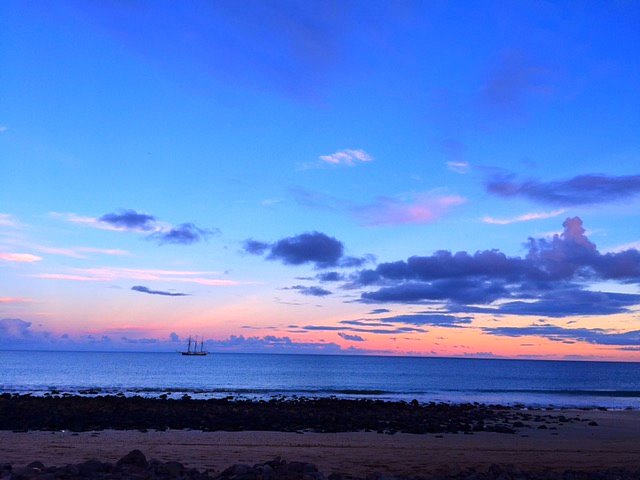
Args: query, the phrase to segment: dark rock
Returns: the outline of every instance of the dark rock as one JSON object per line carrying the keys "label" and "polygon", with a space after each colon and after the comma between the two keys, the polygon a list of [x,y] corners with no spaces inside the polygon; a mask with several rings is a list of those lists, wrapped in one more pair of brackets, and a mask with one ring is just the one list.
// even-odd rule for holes
{"label": "dark rock", "polygon": [[262,480],[272,480],[276,477],[276,473],[272,466],[267,463],[262,466],[261,472],[261,476]]}
{"label": "dark rock", "polygon": [[253,471],[252,467],[248,465],[244,464],[235,464],[225,469],[221,474],[221,476],[226,477],[234,477],[238,476],[245,475]]}
{"label": "dark rock", "polygon": [[79,464],[78,463],[78,467],[80,475],[87,477],[92,475],[98,472],[103,472],[107,471],[106,465],[99,461],[94,459],[92,459]]}
{"label": "dark rock", "polygon": [[591,421],[587,424],[590,426],[599,426],[599,424],[595,421]]}
{"label": "dark rock", "polygon": [[185,470],[184,465],[179,462],[175,461],[169,461],[164,463],[160,463],[155,469],[156,472],[160,474],[167,475],[171,477],[177,477],[181,475]]}
{"label": "dark rock", "polygon": [[142,468],[147,468],[148,464],[147,460],[144,454],[139,450],[135,449],[120,459],[117,463],[118,466],[125,465],[131,465]]}
{"label": "dark rock", "polygon": [[42,462],[38,461],[35,461],[28,464],[27,467],[28,468],[35,470],[41,471],[45,470],[45,466]]}

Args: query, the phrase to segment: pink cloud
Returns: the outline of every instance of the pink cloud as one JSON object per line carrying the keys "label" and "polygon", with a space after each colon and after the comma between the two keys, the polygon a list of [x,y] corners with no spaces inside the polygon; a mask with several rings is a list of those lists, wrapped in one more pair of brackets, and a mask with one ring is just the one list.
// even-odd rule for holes
{"label": "pink cloud", "polygon": [[105,281],[107,280],[95,277],[67,274],[44,273],[42,274],[37,274],[33,276],[36,278],[47,279],[60,280],[83,281]]}
{"label": "pink cloud", "polygon": [[505,218],[498,218],[486,216],[481,219],[483,223],[498,225],[505,225],[515,223],[531,221],[536,220],[553,218],[565,213],[567,209],[559,209],[548,212],[535,212],[523,214],[515,217]]}
{"label": "pink cloud", "polygon": [[220,274],[216,272],[149,269],[112,268],[107,267],[103,268],[84,268],[74,269],[69,273],[45,273],[34,275],[35,278],[58,280],[80,281],[93,282],[107,282],[125,279],[130,280],[160,281],[186,283],[190,283],[209,286],[231,286],[240,284],[237,281],[204,277],[203,275],[207,275]]}
{"label": "pink cloud", "polygon": [[93,253],[98,254],[114,256],[119,256],[132,255],[128,251],[117,249],[105,249],[89,247],[64,248],[43,246],[41,245],[37,245],[33,247],[41,252],[50,254],[82,259],[87,258],[87,254]]}
{"label": "pink cloud", "polygon": [[423,224],[432,222],[440,218],[452,208],[464,204],[466,199],[458,195],[440,196],[434,196],[428,193],[422,193],[406,200],[384,197],[379,198],[376,202],[370,205],[354,208],[354,212],[366,225],[375,226],[413,224]]}
{"label": "pink cloud", "polygon": [[106,249],[90,247],[80,247],[78,250],[82,252],[90,253],[94,253],[113,256],[124,256],[131,255],[131,253],[125,250],[117,249]]}
{"label": "pink cloud", "polygon": [[0,226],[5,227],[16,227],[18,226],[18,222],[14,219],[12,215],[3,213],[0,213]]}
{"label": "pink cloud", "polygon": [[13,304],[30,303],[33,301],[32,300],[28,298],[14,297],[0,297],[0,304]]}
{"label": "pink cloud", "polygon": [[26,253],[0,253],[0,260],[8,262],[27,263],[31,263],[36,262],[42,260],[42,258],[38,256]]}

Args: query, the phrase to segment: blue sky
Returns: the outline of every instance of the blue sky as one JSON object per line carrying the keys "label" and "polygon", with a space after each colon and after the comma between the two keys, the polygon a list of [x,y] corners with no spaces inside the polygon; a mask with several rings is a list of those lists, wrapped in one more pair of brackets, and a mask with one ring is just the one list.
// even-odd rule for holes
{"label": "blue sky", "polygon": [[[156,339],[161,349],[169,333],[201,333],[213,344],[235,336],[291,338],[291,345],[330,344],[374,353],[467,354],[486,352],[507,356],[531,355],[526,348],[487,326],[491,322],[532,334],[542,355],[639,359],[626,343],[613,347],[573,331],[574,345],[544,337],[530,322],[577,322],[562,326],[616,334],[638,331],[638,245],[640,93],[640,9],[635,2],[387,2],[374,5],[369,2],[57,2],[44,5],[11,0],[0,5],[0,255],[0,287],[1,344],[59,347],[62,334],[71,336],[77,349],[90,336],[111,339],[110,348],[123,348],[122,337]],[[446,285],[447,295],[372,304],[372,293],[384,288],[441,290],[437,282],[451,276],[380,276],[375,284],[361,283],[362,272],[415,256],[427,257],[440,250],[473,252],[496,249],[510,257],[528,258],[527,238],[545,239],[546,255],[531,267],[541,271],[573,265],[571,273],[527,294],[523,278],[501,277],[499,295],[462,298],[470,284],[497,282],[494,273],[463,271],[467,286]],[[373,308],[387,308],[396,328],[414,328],[396,317],[429,310],[430,314],[474,318],[455,329],[435,324],[390,341],[390,334],[344,330],[341,322],[362,319]],[[548,307],[564,295],[583,295],[588,291],[605,292],[598,304],[553,313]],[[314,259],[334,245],[312,232],[340,242],[341,254],[321,266]],[[538,302],[539,318],[513,306],[495,312],[503,302]],[[248,239],[265,243],[261,257],[245,251]],[[566,219],[578,219],[559,238],[570,246],[552,243]],[[332,283],[318,279],[319,271],[338,271]],[[587,242],[589,255],[578,262],[572,255]],[[304,258],[287,256],[296,241]],[[286,256],[275,254],[274,246],[285,240]],[[613,308],[613,294],[627,295]],[[304,330],[302,324],[332,328]]]}

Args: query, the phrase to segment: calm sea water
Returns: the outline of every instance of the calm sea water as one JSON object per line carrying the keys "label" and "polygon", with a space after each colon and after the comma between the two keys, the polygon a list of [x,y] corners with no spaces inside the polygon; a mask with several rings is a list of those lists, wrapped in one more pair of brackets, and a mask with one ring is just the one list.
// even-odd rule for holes
{"label": "calm sea water", "polygon": [[102,394],[121,392],[127,395],[156,396],[166,392],[177,398],[185,393],[195,397],[222,397],[230,395],[237,397],[262,398],[282,395],[314,397],[327,396],[455,402],[520,403],[538,406],[578,406],[620,408],[640,408],[640,364],[629,363],[462,359],[440,358],[251,354],[214,354],[204,357],[187,357],[174,353],[12,352],[0,352],[0,391],[42,394],[52,390],[74,393],[86,389],[99,389]]}

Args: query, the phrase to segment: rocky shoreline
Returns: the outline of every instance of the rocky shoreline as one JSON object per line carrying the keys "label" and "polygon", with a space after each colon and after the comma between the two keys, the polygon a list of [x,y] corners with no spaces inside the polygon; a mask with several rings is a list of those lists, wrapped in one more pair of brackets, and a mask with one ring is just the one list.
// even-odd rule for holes
{"label": "rocky shoreline", "polygon": [[544,411],[509,408],[497,405],[428,403],[369,400],[353,400],[332,398],[318,399],[275,399],[268,401],[221,399],[195,400],[188,397],[181,399],[110,396],[83,397],[79,396],[54,396],[36,397],[28,395],[2,394],[0,398],[0,429],[13,431],[48,430],[90,431],[107,429],[124,430],[146,430],[189,429],[205,431],[223,431],[344,432],[370,431],[391,434],[398,432],[420,434],[492,432],[511,434],[527,429],[556,429],[565,423],[586,422],[592,427],[598,424],[583,417],[568,416]]}
{"label": "rocky shoreline", "polygon": [[435,474],[417,477],[397,477],[377,472],[373,472],[365,477],[360,477],[341,472],[323,473],[312,463],[293,461],[288,462],[278,457],[270,461],[253,465],[243,464],[235,464],[221,471],[199,470],[174,461],[163,462],[156,460],[148,460],[140,450],[133,450],[115,463],[104,462],[94,459],[79,463],[62,466],[46,466],[41,462],[35,461],[22,468],[15,469],[9,464],[0,464],[0,479],[13,480],[63,480],[80,479],[103,480],[137,479],[142,480],[167,480],[171,479],[194,480],[438,480],[589,480],[593,479],[610,480],[635,480],[640,478],[640,470],[614,469],[591,471],[567,470],[563,472],[551,471],[524,471],[511,466],[492,465],[485,469],[469,469],[451,474]]}

